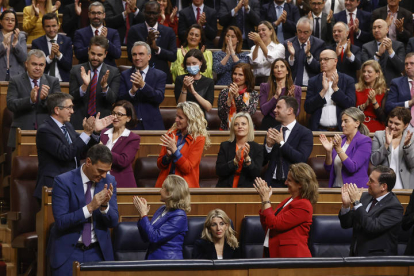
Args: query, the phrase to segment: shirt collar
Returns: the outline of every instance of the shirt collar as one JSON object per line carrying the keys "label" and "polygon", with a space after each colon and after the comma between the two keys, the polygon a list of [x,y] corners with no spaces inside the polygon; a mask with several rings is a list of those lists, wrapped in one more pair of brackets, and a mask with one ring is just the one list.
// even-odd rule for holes
{"label": "shirt collar", "polygon": [[275,3],[277,2],[274,2],[275,9],[276,8],[278,7],[276,6],[281,6],[283,10],[285,3],[284,1],[282,4],[279,5]]}
{"label": "shirt collar", "polygon": [[91,25],[90,25],[92,29],[93,35],[95,34],[95,30],[98,30],[99,32],[100,35],[101,33],[101,31],[103,27],[103,25],[99,26],[101,27],[96,28]]}
{"label": "shirt collar", "polygon": [[377,198],[376,199],[378,203],[380,201],[389,194],[389,192],[384,195]]}
{"label": "shirt collar", "polygon": [[296,119],[289,124],[285,126],[282,125],[282,127],[287,127],[289,131],[293,131],[292,130],[294,127],[296,123]]}
{"label": "shirt collar", "polygon": [[[33,84],[33,80],[35,80],[31,78],[27,72],[27,75],[31,84]],[[38,85],[40,88],[40,79],[41,78],[37,79]]]}
{"label": "shirt collar", "polygon": [[[101,65],[96,68],[98,76],[99,76],[101,69],[103,65],[103,63],[101,63]],[[89,61],[89,66],[91,69],[93,74],[93,69],[92,71],[93,68],[91,64],[90,63]]]}
{"label": "shirt collar", "polygon": [[317,16],[312,12],[313,19],[314,18],[322,18],[322,12]]}
{"label": "shirt collar", "polygon": [[138,70],[138,68],[135,69],[138,71],[144,71],[142,72],[146,75],[147,74],[149,69],[149,65],[147,65],[147,67],[142,70]]}
{"label": "shirt collar", "polygon": [[[353,19],[356,18],[357,12],[358,9],[354,9],[356,10],[351,13],[353,13]],[[350,12],[349,11],[345,9],[347,17],[348,16],[350,16],[348,15],[352,12]]]}
{"label": "shirt collar", "polygon": [[407,77],[409,83],[412,81],[414,81],[414,79]]}
{"label": "shirt collar", "polygon": [[192,5],[193,9],[195,13],[197,12],[197,8],[200,8],[200,12],[202,13],[204,9],[204,4],[203,4],[199,7],[198,7],[193,4]]}
{"label": "shirt collar", "polygon": [[[128,129],[126,127],[120,136],[121,138],[121,136],[124,137],[128,137],[131,131]],[[107,130],[104,134],[107,134],[108,136],[112,141],[113,132],[113,128],[111,128]]]}
{"label": "shirt collar", "polygon": [[83,164],[80,169],[81,173],[81,176],[83,185],[87,184],[90,180],[83,171],[83,166],[85,166],[85,164]]}
{"label": "shirt collar", "polygon": [[[387,6],[387,13],[391,13],[391,9],[390,11],[388,4]],[[397,12],[395,13],[398,13],[399,9],[399,5],[397,8]]]}
{"label": "shirt collar", "polygon": [[52,116],[50,116],[58,126],[60,129],[63,125],[65,124],[63,124]]}
{"label": "shirt collar", "polygon": [[153,27],[149,26],[146,21],[145,23],[148,31],[151,27],[152,28],[156,30],[158,30],[158,22],[156,23],[155,24]]}
{"label": "shirt collar", "polygon": [[57,33],[56,36],[54,38],[50,38],[47,36],[46,35],[47,42],[50,42],[50,40],[55,40],[57,43],[58,35]]}

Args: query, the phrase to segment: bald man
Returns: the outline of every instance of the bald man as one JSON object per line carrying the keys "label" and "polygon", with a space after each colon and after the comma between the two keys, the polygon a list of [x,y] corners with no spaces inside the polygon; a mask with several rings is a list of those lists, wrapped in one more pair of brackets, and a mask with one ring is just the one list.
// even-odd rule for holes
{"label": "bald man", "polygon": [[378,19],[374,21],[372,28],[374,39],[373,41],[364,44],[362,48],[362,63],[368,60],[372,60],[373,59],[379,62],[380,64],[388,86],[389,86],[393,78],[401,77],[404,70],[404,63],[405,55],[404,44],[401,42],[393,40],[387,37],[389,31],[388,24],[383,19]]}
{"label": "bald man", "polygon": [[338,60],[336,52],[332,50],[325,50],[321,52],[319,59],[321,69],[321,73],[311,78],[309,81],[306,98],[304,106],[306,113],[311,114],[310,123],[310,127],[312,131],[342,131],[341,122],[341,112],[346,109],[355,105],[356,101],[355,90],[355,82],[353,78],[337,71],[336,67]]}

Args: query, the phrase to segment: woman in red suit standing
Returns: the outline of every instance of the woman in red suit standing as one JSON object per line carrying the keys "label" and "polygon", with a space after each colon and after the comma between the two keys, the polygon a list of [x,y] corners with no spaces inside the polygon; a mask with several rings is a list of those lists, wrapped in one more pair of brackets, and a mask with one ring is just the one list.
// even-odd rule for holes
{"label": "woman in red suit standing", "polygon": [[140,136],[131,132],[130,129],[132,129],[138,124],[133,105],[129,101],[123,100],[114,103],[112,110],[112,116],[114,117],[113,124],[113,128],[102,130],[101,142],[111,150],[113,160],[110,174],[114,176],[118,184],[117,185],[118,188],[137,188],[132,165],[139,147],[140,141]]}
{"label": "woman in red suit standing", "polygon": [[356,85],[356,105],[360,110],[364,112],[365,118],[364,124],[368,127],[369,131],[372,132],[385,129],[385,124],[386,116],[384,112],[384,109],[386,97],[385,97],[387,88],[385,80],[379,63],[373,60],[367,60],[361,67],[361,71],[359,81]]}
{"label": "woman in red suit standing", "polygon": [[280,203],[274,211],[272,208],[270,198],[272,194],[272,190],[262,178],[256,178],[254,185],[261,198],[262,204],[262,208],[259,212],[261,224],[266,234],[264,245],[264,257],[271,258],[289,258],[312,257],[308,245],[308,241],[309,233],[312,222],[313,209],[312,204],[317,203],[318,193],[318,184],[315,173],[310,166],[304,163],[291,164],[288,174],[287,179],[285,183],[291,196]]}
{"label": "woman in red suit standing", "polygon": [[[158,17],[158,22],[163,25],[169,27],[173,29],[176,35],[177,35],[178,31],[178,19],[177,14],[178,8],[176,7],[173,8],[172,5],[171,0],[157,0],[158,4],[159,2],[161,12],[159,18]],[[177,46],[179,46],[179,43],[177,42]]]}

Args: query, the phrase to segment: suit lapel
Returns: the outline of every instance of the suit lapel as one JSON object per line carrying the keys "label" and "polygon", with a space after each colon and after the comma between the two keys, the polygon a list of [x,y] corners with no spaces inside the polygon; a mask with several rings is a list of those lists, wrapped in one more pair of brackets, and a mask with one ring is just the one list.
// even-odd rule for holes
{"label": "suit lapel", "polygon": [[293,140],[295,136],[298,131],[299,125],[298,127],[298,122],[296,122],[296,123],[292,130],[291,131],[291,132],[288,138],[285,142],[288,143]]}
{"label": "suit lapel", "polygon": [[[46,121],[51,126],[51,130],[52,130],[57,134],[61,141],[65,143],[66,144],[68,144],[67,140],[62,131],[52,118],[49,117]],[[70,132],[68,130],[68,132],[70,136]],[[73,138],[71,136],[71,138],[73,142]]]}
{"label": "suit lapel", "polygon": [[[41,46],[43,46],[43,49],[42,49],[46,55],[46,56],[50,55],[48,44],[48,42],[46,36],[47,35],[41,37],[42,41]],[[59,36],[58,37],[59,39]]]}
{"label": "suit lapel", "polygon": [[81,171],[82,167],[80,167],[74,172],[73,182],[76,197],[78,198],[79,206],[85,206],[86,204],[85,197],[85,193],[84,189],[81,175]]}

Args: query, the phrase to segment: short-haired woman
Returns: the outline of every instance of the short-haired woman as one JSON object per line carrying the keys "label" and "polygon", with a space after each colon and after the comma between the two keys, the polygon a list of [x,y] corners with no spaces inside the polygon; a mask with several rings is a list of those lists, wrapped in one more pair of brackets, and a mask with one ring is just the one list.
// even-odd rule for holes
{"label": "short-haired woman", "polygon": [[169,175],[165,180],[160,191],[161,197],[161,202],[166,203],[155,212],[151,222],[148,218],[148,214],[150,207],[145,199],[137,196],[132,197],[134,204],[139,214],[138,228],[141,236],[144,241],[148,241],[149,245],[146,256],[147,260],[166,259],[183,259],[182,249],[185,236],[188,230],[187,219],[186,213],[190,212],[190,194],[188,186],[186,182],[182,177],[175,175]]}

